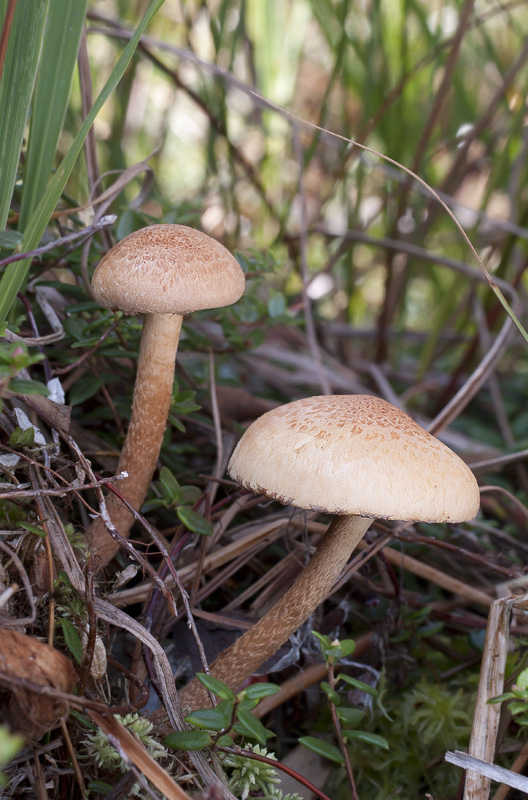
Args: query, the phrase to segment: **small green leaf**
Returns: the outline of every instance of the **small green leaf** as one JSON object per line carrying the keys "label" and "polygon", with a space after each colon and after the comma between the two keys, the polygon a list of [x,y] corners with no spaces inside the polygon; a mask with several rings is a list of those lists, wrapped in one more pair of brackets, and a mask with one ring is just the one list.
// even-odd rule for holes
{"label": "small green leaf", "polygon": [[223,712],[216,709],[200,709],[193,712],[185,718],[186,722],[198,728],[207,730],[218,731],[222,730],[227,727],[229,723],[229,719]]}
{"label": "small green leaf", "polygon": [[245,728],[247,733],[256,739],[261,745],[265,745],[268,737],[268,733],[260,721],[250,712],[243,708],[239,707],[237,709],[236,716],[239,723]]}
{"label": "small green leaf", "polygon": [[339,707],[336,709],[339,718],[345,725],[353,727],[359,723],[364,716],[364,712],[362,710],[355,708],[343,707]]}
{"label": "small green leaf", "polygon": [[340,640],[339,645],[344,657],[347,657],[352,654],[355,650],[356,646],[356,642],[351,639],[343,639],[345,640]]}
{"label": "small green leaf", "polygon": [[45,385],[38,381],[22,379],[12,379],[9,384],[9,390],[15,394],[22,395],[33,395],[33,394],[46,396],[50,393]]}
{"label": "small green leaf", "polygon": [[223,747],[229,747],[233,746],[234,742],[232,737],[228,734],[226,734],[219,737],[216,742],[218,746]]}
{"label": "small green leaf", "polygon": [[345,760],[343,755],[339,749],[333,745],[323,740],[310,736],[299,738],[298,742],[310,750],[332,761],[340,764],[344,764]]}
{"label": "small green leaf", "polygon": [[17,426],[9,438],[9,445],[14,448],[17,447],[26,447],[34,444],[34,437],[35,431],[32,426],[24,430]]}
{"label": "small green leaf", "polygon": [[198,673],[197,678],[204,687],[224,700],[231,702],[235,702],[235,694],[226,684],[213,676],[205,673]]}
{"label": "small green leaf", "polygon": [[390,749],[387,741],[385,738],[378,735],[363,731],[349,730],[342,730],[343,736],[347,739],[353,739],[378,746],[384,749]]}
{"label": "small green leaf", "polygon": [[508,704],[508,710],[514,715],[522,713],[528,710],[526,701],[516,701]]}
{"label": "small green leaf", "polygon": [[206,730],[194,730],[190,731],[174,731],[166,736],[163,740],[163,744],[167,747],[172,749],[189,751],[194,750],[199,750],[210,746],[212,739],[211,735]]}
{"label": "small green leaf", "polygon": [[61,619],[60,622],[65,640],[66,645],[76,661],[80,666],[82,662],[83,648],[79,635],[76,629],[70,620],[66,619]]}
{"label": "small green leaf", "polygon": [[274,292],[270,298],[267,305],[268,313],[270,317],[280,317],[286,313],[287,307],[285,296],[280,292]]}
{"label": "small green leaf", "polygon": [[185,485],[180,487],[181,491],[180,501],[184,505],[192,505],[198,501],[202,494],[202,491],[198,487],[191,485]]}
{"label": "small green leaf", "polygon": [[237,695],[243,699],[254,700],[259,700],[265,697],[271,696],[280,691],[280,687],[274,684],[261,682],[253,684],[245,688],[245,689]]}
{"label": "small green leaf", "polygon": [[0,248],[7,249],[14,249],[21,243],[23,239],[23,235],[21,232],[13,230],[5,230],[0,233]]}
{"label": "small green leaf", "polygon": [[528,689],[528,668],[523,670],[519,674],[517,678],[516,683],[521,689]]}
{"label": "small green leaf", "polygon": [[417,635],[421,637],[433,636],[442,630],[444,626],[442,622],[432,622],[428,624],[420,627],[417,631]]}
{"label": "small green leaf", "polygon": [[503,702],[505,700],[514,698],[514,694],[512,692],[508,692],[495,697],[491,698],[487,701],[487,704],[495,704]]}
{"label": "small green leaf", "polygon": [[20,527],[28,531],[37,535],[42,538],[46,538],[46,533],[41,527],[25,522],[20,522]]}
{"label": "small green leaf", "polygon": [[25,741],[23,737],[17,734],[11,733],[8,727],[2,724],[0,727],[0,765],[3,766],[13,759],[20,749],[21,750],[25,743]]}
{"label": "small green leaf", "polygon": [[180,502],[181,486],[171,471],[171,470],[164,466],[160,469],[160,480],[169,497],[172,502],[176,503]]}
{"label": "small green leaf", "polygon": [[177,515],[181,522],[192,532],[202,535],[212,535],[213,531],[212,525],[199,514],[187,506],[179,506],[177,509]]}
{"label": "small green leaf", "polygon": [[87,788],[92,792],[100,794],[104,797],[112,791],[113,787],[109,784],[105,782],[98,780],[94,780],[89,782]]}
{"label": "small green leaf", "polygon": [[341,701],[339,694],[332,688],[328,682],[324,681],[320,684],[323,691],[324,691],[327,696],[328,700],[332,703],[337,706]]}
{"label": "small green leaf", "polygon": [[344,674],[339,674],[336,678],[336,682],[342,680],[358,689],[359,689],[374,697],[378,697],[378,691],[373,687],[348,675]]}
{"label": "small green leaf", "polygon": [[322,652],[324,653],[326,649],[331,648],[331,641],[329,637],[325,635],[321,634],[316,631],[312,631],[312,634],[319,640]]}
{"label": "small green leaf", "polygon": [[69,403],[73,406],[79,405],[96,394],[103,384],[103,381],[99,378],[95,378],[92,376],[90,377],[82,378],[73,384],[69,394]]}

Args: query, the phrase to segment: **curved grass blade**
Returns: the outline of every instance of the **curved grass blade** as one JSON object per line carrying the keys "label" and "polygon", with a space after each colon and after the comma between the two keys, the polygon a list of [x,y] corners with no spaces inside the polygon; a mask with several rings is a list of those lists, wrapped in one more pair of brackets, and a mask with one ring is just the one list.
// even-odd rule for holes
{"label": "curved grass blade", "polygon": [[[45,193],[28,223],[20,249],[25,252],[36,248],[65,187],[88,132],[99,112],[118,84],[132,58],[141,36],[165,0],[152,0],[148,9],[122,53],[104,86],[94,103],[57,170],[47,186]],[[8,266],[4,275],[0,281],[0,321],[4,321],[24,281],[30,265],[29,259]]]}
{"label": "curved grass blade", "polygon": [[[12,23],[0,85],[0,187],[0,230],[5,228],[16,178],[27,118],[35,81],[41,49],[48,6],[48,0],[18,0]],[[4,1],[1,5],[2,18],[5,19],[7,5]]]}
{"label": "curved grass blade", "polygon": [[70,94],[72,80],[75,69],[79,43],[85,16],[87,0],[54,0],[50,5],[45,26],[41,55],[32,103],[30,126],[19,223],[19,230],[23,231],[31,215],[44,193],[52,168]]}

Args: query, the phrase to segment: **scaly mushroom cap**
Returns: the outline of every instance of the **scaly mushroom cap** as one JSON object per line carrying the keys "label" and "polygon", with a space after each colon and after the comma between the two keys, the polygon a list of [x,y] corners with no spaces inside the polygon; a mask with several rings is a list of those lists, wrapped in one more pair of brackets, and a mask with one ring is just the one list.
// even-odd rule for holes
{"label": "scaly mushroom cap", "polygon": [[248,428],[234,452],[228,467],[230,475],[245,487],[289,505],[340,515],[351,515],[399,520],[436,522],[458,522],[473,518],[479,509],[479,492],[476,480],[469,468],[453,451],[423,429],[401,410],[375,396],[318,396],[293,402],[267,412]]}
{"label": "scaly mushroom cap", "polygon": [[222,307],[236,302],[244,292],[244,274],[237,261],[224,246],[204,233],[189,227],[175,224],[160,224],[144,228],[125,237],[106,254],[96,268],[92,281],[93,296],[103,307],[133,315],[153,313],[182,315],[202,309]]}

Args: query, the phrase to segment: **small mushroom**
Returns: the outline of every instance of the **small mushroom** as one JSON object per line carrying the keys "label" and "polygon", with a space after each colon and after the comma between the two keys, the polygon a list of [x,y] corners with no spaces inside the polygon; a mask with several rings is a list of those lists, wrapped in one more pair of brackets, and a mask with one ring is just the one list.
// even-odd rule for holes
{"label": "small mushroom", "polygon": [[[299,577],[270,611],[213,662],[210,673],[234,689],[255,672],[310,616],[329,593],[354,550],[375,517],[393,520],[439,522],[459,522],[473,518],[479,509],[479,489],[471,470],[453,451],[423,429],[401,410],[375,396],[324,396],[302,399],[269,411],[252,424],[239,442],[228,467],[231,476],[245,487],[285,504],[335,515],[314,555]],[[179,692],[183,709],[205,705],[206,696],[199,682],[194,680]]]}
{"label": "small mushroom", "polygon": [[[199,310],[227,306],[237,301],[243,293],[245,280],[243,272],[235,258],[218,242],[202,232],[185,226],[173,224],[158,224],[136,231],[120,241],[105,255],[95,270],[92,281],[93,297],[104,307],[130,315],[144,315],[144,321],[130,423],[118,467],[118,473],[125,471],[129,475],[117,485],[119,490],[138,511],[147,492],[158,459],[169,410],[173,386],[175,363],[183,315]],[[91,526],[92,542],[99,568],[107,564],[118,548],[100,519]],[[127,538],[134,519],[128,510],[116,500],[109,499],[109,511],[111,520],[122,536]]]}

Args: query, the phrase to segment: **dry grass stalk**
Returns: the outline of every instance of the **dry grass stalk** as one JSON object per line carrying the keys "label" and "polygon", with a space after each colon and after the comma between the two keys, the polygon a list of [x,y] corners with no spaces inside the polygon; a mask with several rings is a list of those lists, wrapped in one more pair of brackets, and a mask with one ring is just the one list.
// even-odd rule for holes
{"label": "dry grass stalk", "polygon": [[[382,552],[387,561],[395,566],[408,571],[433,583],[444,589],[482,606],[489,607],[493,601],[491,597],[485,592],[469,585],[417,559],[387,547],[383,547]],[[311,532],[323,534],[327,526],[321,523],[309,521],[306,525]],[[358,550],[363,551],[370,546],[363,540],[358,546]]]}
{"label": "dry grass stalk", "polygon": [[[447,762],[466,769],[468,773],[473,772],[481,777],[489,783],[492,780],[501,781],[508,786],[518,789],[526,793],[528,789],[528,779],[502,767],[497,766],[484,760],[479,759],[462,752],[457,751],[446,753],[445,758]],[[479,800],[486,800],[489,794],[489,786],[487,791],[483,789],[482,793],[478,795]]]}
{"label": "dry grass stalk", "polygon": [[[205,574],[226,564],[238,557],[259,542],[264,546],[264,540],[277,533],[291,522],[290,517],[280,517],[268,523],[260,524],[248,534],[206,556],[203,562],[202,574]],[[137,586],[110,594],[109,599],[115,606],[122,607],[138,602],[144,602],[151,592],[151,584],[146,582]],[[194,561],[188,565],[178,570],[180,579],[185,585],[193,576],[198,562]],[[175,585],[172,577],[168,576],[166,581],[167,587],[171,588]]]}
{"label": "dry grass stalk", "polygon": [[93,711],[89,714],[93,720],[108,736],[109,740],[119,753],[135,766],[143,775],[151,781],[167,800],[191,800],[189,795],[179,786],[160,764],[156,762],[137,738],[136,738],[113,715],[103,715]]}
{"label": "dry grass stalk", "polygon": [[[488,620],[480,677],[469,749],[470,756],[492,764],[494,759],[500,715],[500,704],[488,704],[489,700],[503,692],[505,668],[509,639],[509,623],[513,606],[523,607],[528,601],[528,594],[521,597],[514,596],[497,600],[492,603]],[[489,796],[491,778],[485,774],[472,769],[467,769],[464,800],[486,800]]]}

